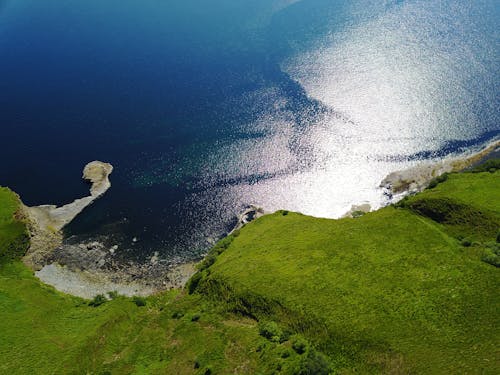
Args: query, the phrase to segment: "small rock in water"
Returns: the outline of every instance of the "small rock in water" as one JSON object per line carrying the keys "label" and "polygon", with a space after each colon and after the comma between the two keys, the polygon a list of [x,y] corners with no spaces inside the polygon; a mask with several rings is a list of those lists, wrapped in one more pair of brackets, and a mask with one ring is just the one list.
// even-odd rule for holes
{"label": "small rock in water", "polygon": [[157,252],[155,252],[153,256],[152,255],[150,262],[151,260],[151,264],[157,264],[159,259],[159,253]]}

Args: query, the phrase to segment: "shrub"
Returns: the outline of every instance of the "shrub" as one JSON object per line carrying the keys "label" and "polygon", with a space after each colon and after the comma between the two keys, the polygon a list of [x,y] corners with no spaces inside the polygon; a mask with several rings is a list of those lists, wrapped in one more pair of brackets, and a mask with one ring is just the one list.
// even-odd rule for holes
{"label": "shrub", "polygon": [[307,353],[307,355],[303,356],[300,364],[300,368],[297,375],[328,375],[330,372],[330,367],[326,357],[322,354],[311,348]]}
{"label": "shrub", "polygon": [[196,322],[201,318],[201,314],[200,313],[196,313],[192,315],[191,320],[192,322]]}
{"label": "shrub", "polygon": [[292,347],[296,353],[301,354],[305,353],[309,346],[307,340],[301,337],[296,337],[292,342]]}
{"label": "shrub", "polygon": [[119,295],[117,291],[112,291],[108,292],[108,297],[112,300],[113,300],[119,297]]}
{"label": "shrub", "polygon": [[487,263],[496,267],[500,267],[500,256],[497,255],[490,251],[487,251],[481,258],[481,260],[486,263]]}
{"label": "shrub", "polygon": [[102,294],[97,294],[88,304],[88,305],[93,307],[97,307],[103,304],[108,301],[106,297]]}
{"label": "shrub", "polygon": [[495,243],[493,244],[492,242],[491,246],[489,246],[492,250],[494,254],[500,256],[500,245],[499,243]]}
{"label": "shrub", "polygon": [[132,301],[137,305],[135,306],[141,307],[146,306],[147,302],[145,298],[143,297],[138,296],[134,296],[132,299]]}
{"label": "shrub", "polygon": [[216,259],[216,254],[213,254],[213,253],[206,256],[199,266],[199,271],[205,270],[215,263]]}
{"label": "shrub", "polygon": [[445,173],[441,175],[435,178],[434,178],[429,182],[428,189],[432,189],[436,187],[438,184],[444,182],[448,179],[449,175],[448,173]]}
{"label": "shrub", "polygon": [[291,354],[290,350],[286,349],[282,351],[280,357],[284,359],[285,359],[291,356]]}
{"label": "shrub", "polygon": [[188,293],[191,294],[193,294],[203,277],[202,272],[199,271],[193,275],[189,280],[187,284]]}
{"label": "shrub", "polygon": [[172,316],[173,319],[179,319],[183,317],[185,315],[181,312],[177,311],[173,313]]}
{"label": "shrub", "polygon": [[462,238],[461,245],[465,247],[469,247],[473,244],[472,243],[469,239],[465,238],[463,240]]}
{"label": "shrub", "polygon": [[432,179],[429,183],[428,187],[426,188],[431,189],[432,189],[436,187],[438,184],[437,180],[436,179]]}
{"label": "shrub", "polygon": [[359,210],[355,210],[357,211],[352,212],[351,216],[354,218],[358,218],[361,217],[366,214],[366,212]]}
{"label": "shrub", "polygon": [[500,169],[500,159],[490,159],[479,165],[473,168],[471,171],[473,173],[488,172],[493,173]]}
{"label": "shrub", "polygon": [[259,331],[260,335],[266,338],[271,341],[276,342],[280,342],[282,338],[284,335],[282,330],[278,325],[276,322],[265,322],[260,324],[259,327]]}
{"label": "shrub", "polygon": [[287,216],[289,212],[290,211],[284,210],[280,213],[282,213],[282,216]]}

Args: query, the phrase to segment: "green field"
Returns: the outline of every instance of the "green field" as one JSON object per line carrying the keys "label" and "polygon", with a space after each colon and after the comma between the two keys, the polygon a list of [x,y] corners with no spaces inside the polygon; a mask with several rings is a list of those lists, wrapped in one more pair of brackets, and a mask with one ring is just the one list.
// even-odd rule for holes
{"label": "green field", "polygon": [[25,252],[28,245],[28,238],[25,225],[17,214],[19,209],[20,201],[17,195],[13,194],[9,189],[0,187],[0,263],[14,259],[20,256]]}
{"label": "green field", "polygon": [[[94,308],[82,299],[63,295],[42,284],[17,260],[3,261],[0,271],[0,374],[86,373],[201,374],[366,374],[497,374],[500,367],[499,286],[500,171],[494,172],[453,174],[445,181],[396,205],[353,219],[330,220],[313,218],[296,213],[281,211],[252,222],[214,247],[184,291],[172,291],[148,298],[145,302],[119,297]],[[2,248],[16,250],[8,243],[23,244],[24,225],[12,219],[17,207],[15,196],[5,189],[0,191],[0,229]],[[20,254],[18,249],[9,259]]]}

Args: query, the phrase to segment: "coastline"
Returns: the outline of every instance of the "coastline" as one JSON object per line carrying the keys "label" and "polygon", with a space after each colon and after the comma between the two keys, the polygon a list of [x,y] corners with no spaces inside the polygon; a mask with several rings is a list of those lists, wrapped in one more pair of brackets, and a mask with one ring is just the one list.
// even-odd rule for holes
{"label": "coastline", "polygon": [[445,173],[458,172],[479,164],[486,159],[492,154],[499,152],[500,148],[500,140],[496,139],[486,144],[460,154],[454,154],[440,160],[430,160],[424,161],[413,167],[403,170],[395,171],[386,176],[381,182],[379,187],[385,189],[388,196],[392,198],[391,203],[401,198],[407,193],[413,194],[421,191],[427,187],[431,180]]}
{"label": "coastline", "polygon": [[[25,207],[31,223],[32,245],[37,251],[29,251],[23,260],[35,271],[35,275],[43,282],[50,285],[63,292],[85,298],[91,298],[97,294],[105,294],[115,291],[127,296],[138,295],[144,296],[175,288],[183,288],[196,270],[197,261],[186,262],[177,260],[169,263],[159,259],[156,252],[147,263],[125,262],[116,258],[114,246],[108,248],[99,241],[74,244],[62,244],[63,237],[59,228],[50,227],[45,219],[36,215],[47,212],[45,207],[49,207],[53,210],[61,210],[52,206],[39,206],[34,209]],[[444,173],[459,171],[480,163],[500,149],[500,141],[495,140],[480,148],[437,161],[425,161],[414,167],[405,170],[392,172],[379,185],[390,197],[388,204],[392,204],[406,195],[415,193],[424,189],[432,179]],[[252,221],[270,213],[256,205],[249,205],[238,217],[237,225],[227,234],[230,235]],[[91,182],[93,188],[97,182],[99,189],[91,189],[96,193],[86,198],[98,199],[111,185],[108,178],[109,172],[105,176],[106,184],[99,180]],[[353,204],[351,208],[343,217],[354,217],[359,211],[368,212],[372,209],[368,204]],[[74,218],[85,206],[79,212],[71,211]]]}

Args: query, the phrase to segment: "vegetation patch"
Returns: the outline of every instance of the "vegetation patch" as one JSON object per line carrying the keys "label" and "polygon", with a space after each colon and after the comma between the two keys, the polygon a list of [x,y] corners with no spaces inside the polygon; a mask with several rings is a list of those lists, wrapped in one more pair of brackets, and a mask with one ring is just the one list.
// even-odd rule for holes
{"label": "vegetation patch", "polygon": [[448,178],[449,174],[447,173],[445,173],[441,175],[432,179],[429,183],[428,185],[428,189],[432,189],[436,187],[439,184],[445,182]]}
{"label": "vegetation patch", "polygon": [[[364,215],[356,220],[329,220],[312,218],[294,213],[269,215],[247,225],[242,232],[205,272],[194,291],[223,305],[229,311],[266,322],[276,322],[277,327],[301,336],[310,342],[313,349],[321,351],[332,372],[385,373],[473,373],[480,367],[486,372],[495,370],[482,357],[492,361],[495,344],[499,321],[495,311],[500,308],[494,286],[500,281],[497,269],[486,262],[494,263],[491,252],[481,256],[488,241],[496,242],[500,212],[498,205],[498,173],[452,174],[437,186],[408,199],[396,208],[390,207]],[[277,338],[280,332],[273,323],[264,335]],[[477,349],[473,354],[469,349],[471,344]]]}
{"label": "vegetation patch", "polygon": [[26,224],[20,213],[20,205],[21,203],[18,196],[10,190],[0,186],[0,263],[12,260],[18,259],[25,254],[29,246],[29,236],[27,231]]}
{"label": "vegetation patch", "polygon": [[24,374],[80,373],[113,374],[302,374],[369,373],[373,374],[496,373],[500,307],[497,290],[500,280],[498,267],[500,202],[497,171],[484,172],[453,174],[433,188],[406,199],[396,207],[388,207],[353,219],[326,220],[283,211],[262,217],[217,243],[183,291],[175,290],[148,297],[127,298],[114,293],[88,301],[62,294],[42,284],[16,258],[25,251],[26,244],[20,239],[26,234],[24,224],[15,216],[19,203],[13,192],[0,190],[0,241],[13,245],[0,267],[0,373]]}
{"label": "vegetation patch", "polygon": [[490,159],[471,169],[470,172],[475,173],[480,173],[485,172],[494,173],[500,170],[500,159]]}

